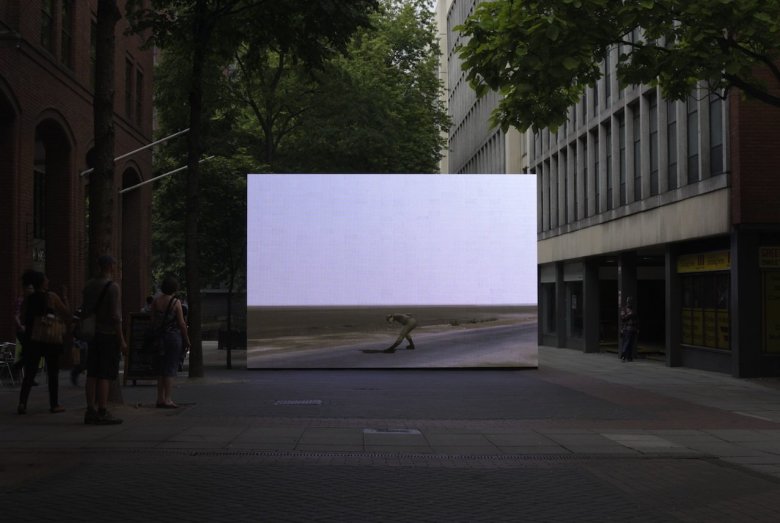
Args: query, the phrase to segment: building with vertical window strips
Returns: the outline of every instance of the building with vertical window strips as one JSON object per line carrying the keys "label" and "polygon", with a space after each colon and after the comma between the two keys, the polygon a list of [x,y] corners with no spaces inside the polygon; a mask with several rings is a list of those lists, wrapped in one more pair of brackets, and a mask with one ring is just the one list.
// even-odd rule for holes
{"label": "building with vertical window strips", "polygon": [[[701,84],[685,101],[666,101],[656,88],[644,85],[619,86],[616,76],[617,49],[612,49],[602,64],[603,77],[569,111],[568,121],[556,131],[545,129],[505,136],[505,150],[515,150],[516,172],[530,171],[537,174],[539,317],[539,344],[593,352],[617,350],[620,339],[619,308],[628,296],[633,298],[638,318],[639,354],[662,359],[668,364],[728,373],[738,377],[780,376],[780,156],[780,109],[742,97],[740,92],[714,93]],[[449,104],[454,126],[450,136],[450,173],[470,164],[481,170],[476,144],[487,144],[482,126],[457,115],[485,116],[458,91],[463,75],[452,50],[447,55]],[[447,22],[460,23],[478,1],[447,0]],[[447,38],[458,39],[448,24]]]}
{"label": "building with vertical window strips", "polygon": [[492,92],[482,98],[477,98],[475,91],[470,87],[461,66],[461,61],[456,50],[462,38],[453,28],[463,23],[482,0],[439,0],[436,7],[442,56],[440,71],[440,77],[445,85],[447,97],[446,103],[451,121],[447,150],[442,165],[442,172],[458,174],[490,174],[521,173],[522,158],[525,151],[521,134],[511,129],[505,134],[500,128],[489,125],[490,116],[499,99],[497,94]]}
{"label": "building with vertical window strips", "polygon": [[662,355],[667,363],[746,376],[780,376],[780,247],[780,170],[780,109],[744,99],[737,93],[714,93],[702,85],[684,101],[664,100],[656,88],[643,85],[620,88],[615,77],[616,48],[602,63],[604,76],[570,111],[568,122],[557,131],[541,130],[533,133],[529,167],[538,174],[539,343],[596,352],[618,346],[620,336],[619,305],[632,296],[638,316],[640,353]]}
{"label": "building with vertical window strips", "polygon": [[[0,243],[4,252],[0,259],[0,305],[0,331],[0,340],[13,340],[12,305],[20,290],[20,276],[28,267],[47,272],[51,289],[59,293],[62,285],[67,285],[69,302],[77,307],[88,270],[87,243],[88,176],[79,175],[90,166],[93,137],[93,102],[97,0],[9,0],[0,2],[0,223]],[[115,80],[115,151],[118,156],[150,143],[152,135],[152,50],[142,50],[140,36],[125,35],[126,21],[121,19],[116,29]],[[139,309],[149,288],[151,190],[148,186],[116,197],[117,228],[114,232],[126,313]],[[148,149],[116,162],[116,191],[152,177],[152,155]]]}

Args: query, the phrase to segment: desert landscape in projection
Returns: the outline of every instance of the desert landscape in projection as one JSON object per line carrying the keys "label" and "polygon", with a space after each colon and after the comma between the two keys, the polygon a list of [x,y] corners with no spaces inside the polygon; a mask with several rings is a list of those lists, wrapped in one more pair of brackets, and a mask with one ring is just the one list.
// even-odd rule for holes
{"label": "desert landscape in projection", "polygon": [[537,367],[537,354],[535,177],[522,175],[249,175],[248,183],[247,368],[400,368]]}
{"label": "desert landscape in projection", "polygon": [[[367,306],[360,307],[248,307],[248,342],[247,365],[251,368],[446,368],[469,367],[537,367],[536,306]],[[416,318],[418,325],[410,334],[415,344],[415,349],[408,349],[406,340],[392,352],[384,352],[397,338],[401,327],[386,322],[388,311],[402,311]]]}

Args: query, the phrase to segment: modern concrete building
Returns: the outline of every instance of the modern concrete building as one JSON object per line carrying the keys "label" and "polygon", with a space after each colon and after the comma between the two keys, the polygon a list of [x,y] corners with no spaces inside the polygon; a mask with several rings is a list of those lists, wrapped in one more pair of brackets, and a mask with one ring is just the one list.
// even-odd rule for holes
{"label": "modern concrete building", "polygon": [[663,357],[667,363],[746,376],[780,376],[780,204],[780,109],[745,99],[736,91],[722,97],[701,85],[685,102],[663,100],[657,89],[643,85],[620,88],[614,71],[618,52],[614,48],[602,65],[604,76],[570,111],[568,122],[559,129],[502,135],[485,124],[496,99],[476,101],[453,50],[459,36],[451,30],[472,12],[477,0],[440,1],[440,23],[447,23],[448,100],[453,121],[449,151],[449,172],[536,172],[538,179],[539,339],[542,344],[591,352],[615,349],[619,342],[619,304],[633,296],[639,319],[639,345],[642,352]]}
{"label": "modern concrete building", "polygon": [[461,61],[455,50],[463,38],[453,29],[464,22],[482,0],[438,0],[436,9],[442,55],[440,71],[440,77],[445,85],[447,96],[446,102],[452,123],[448,138],[449,147],[441,164],[441,173],[470,174],[491,174],[528,172],[522,166],[528,166],[524,136],[513,129],[505,133],[498,128],[490,125],[490,115],[499,100],[497,93],[491,93],[480,99],[469,85],[461,68]]}
{"label": "modern concrete building", "polygon": [[643,351],[663,354],[667,363],[730,373],[736,376],[780,376],[780,225],[780,170],[780,109],[744,99],[735,91],[724,97],[701,86],[684,102],[665,101],[656,88],[641,85],[620,89],[616,77],[617,50],[613,50],[602,65],[604,76],[570,112],[569,121],[554,133],[548,129],[534,132],[529,164],[539,177],[538,208],[538,236],[540,343],[596,352],[619,342],[619,304],[633,296],[639,319],[639,344]]}
{"label": "modern concrete building", "polygon": [[[44,270],[50,278],[52,290],[59,292],[63,284],[69,287],[68,297],[74,307],[80,303],[80,291],[87,276],[87,202],[89,177],[79,175],[87,168],[94,141],[92,115],[95,36],[97,0],[7,0],[0,3],[0,224],[0,243],[4,251],[0,261],[0,341],[12,340],[14,336],[12,305],[20,289],[20,275],[26,268]],[[150,143],[152,136],[152,87],[153,65],[152,50],[141,50],[141,37],[124,34],[126,23],[123,19],[116,27],[115,82],[115,108],[116,154],[120,155]],[[149,288],[151,185],[115,198],[118,228],[114,232],[120,266],[125,311],[138,311]],[[132,186],[152,176],[152,151],[146,150],[116,163],[115,189]]]}

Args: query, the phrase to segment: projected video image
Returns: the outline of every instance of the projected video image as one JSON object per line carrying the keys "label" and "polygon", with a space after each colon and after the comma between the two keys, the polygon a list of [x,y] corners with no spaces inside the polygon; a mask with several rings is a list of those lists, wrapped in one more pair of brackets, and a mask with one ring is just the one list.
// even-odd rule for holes
{"label": "projected video image", "polygon": [[257,174],[248,177],[247,300],[247,368],[396,368],[537,367],[536,282],[536,177],[528,175],[371,175]]}

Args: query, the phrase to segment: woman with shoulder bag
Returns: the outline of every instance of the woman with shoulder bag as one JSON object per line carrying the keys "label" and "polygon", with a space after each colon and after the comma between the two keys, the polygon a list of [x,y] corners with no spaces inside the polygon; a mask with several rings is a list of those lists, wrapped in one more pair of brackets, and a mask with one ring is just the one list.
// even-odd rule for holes
{"label": "woman with shoulder bag", "polygon": [[190,342],[183,314],[181,301],[173,296],[178,289],[178,282],[172,275],[163,279],[161,286],[161,294],[156,297],[151,305],[152,321],[154,326],[159,330],[161,338],[162,352],[159,359],[156,408],[178,408],[171,398],[173,379],[177,374],[179,359],[182,349],[190,347]]}
{"label": "woman with shoulder bag", "polygon": [[45,360],[47,369],[50,413],[58,413],[66,410],[58,403],[59,360],[63,350],[63,338],[70,322],[71,314],[66,296],[66,290],[63,286],[63,299],[48,290],[49,280],[43,272],[36,272],[31,276],[34,292],[26,297],[22,304],[20,315],[24,322],[24,340],[23,345],[24,377],[21,388],[17,414],[26,414],[28,397],[42,356]]}

